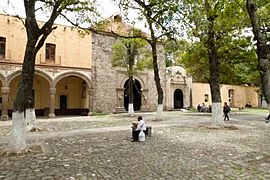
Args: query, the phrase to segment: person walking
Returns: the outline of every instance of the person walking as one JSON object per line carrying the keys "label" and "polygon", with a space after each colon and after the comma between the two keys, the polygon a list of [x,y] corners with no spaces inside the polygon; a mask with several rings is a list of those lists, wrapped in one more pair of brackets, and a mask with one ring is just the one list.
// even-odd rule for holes
{"label": "person walking", "polygon": [[228,114],[231,110],[228,104],[226,103],[228,102],[225,102],[223,108],[224,117],[224,121],[227,121],[225,120],[229,121],[229,117]]}

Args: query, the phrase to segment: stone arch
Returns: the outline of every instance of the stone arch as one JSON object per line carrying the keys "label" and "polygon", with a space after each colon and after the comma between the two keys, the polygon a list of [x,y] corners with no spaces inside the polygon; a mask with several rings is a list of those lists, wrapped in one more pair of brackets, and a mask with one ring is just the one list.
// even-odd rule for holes
{"label": "stone arch", "polygon": [[50,75],[49,75],[45,72],[41,70],[37,69],[35,70],[35,74],[36,74],[42,77],[48,81],[50,86],[51,88],[52,86],[53,80]]}
{"label": "stone arch", "polygon": [[2,86],[6,86],[7,84],[6,79],[3,74],[0,73],[0,81],[2,85]]}
{"label": "stone arch", "polygon": [[61,74],[57,76],[54,80],[54,86],[61,80],[67,77],[71,76],[75,76],[80,78],[84,80],[87,84],[89,88],[92,88],[93,86],[90,78],[88,77],[84,74],[80,72],[73,71],[69,71],[67,72],[61,73]]}
{"label": "stone arch", "polygon": [[13,80],[17,77],[21,75],[21,70],[17,70],[19,71],[16,71],[12,73],[7,77],[8,84],[9,86],[12,81]]}
{"label": "stone arch", "polygon": [[[142,89],[145,89],[146,87],[144,82],[141,77],[135,75],[134,77],[133,75],[134,79],[138,80],[140,84]],[[125,78],[123,78],[120,84],[120,87],[124,87],[125,84],[128,79],[127,75]]]}
{"label": "stone arch", "polygon": [[[47,80],[50,85],[51,86],[52,86],[52,82],[53,82],[52,78],[45,72],[41,70],[37,69],[35,69],[35,75],[39,75],[40,76],[46,80]],[[20,76],[22,71],[21,70],[17,70],[19,71],[16,71],[9,75],[7,79],[7,84],[9,85],[13,79],[17,77],[18,76]]]}

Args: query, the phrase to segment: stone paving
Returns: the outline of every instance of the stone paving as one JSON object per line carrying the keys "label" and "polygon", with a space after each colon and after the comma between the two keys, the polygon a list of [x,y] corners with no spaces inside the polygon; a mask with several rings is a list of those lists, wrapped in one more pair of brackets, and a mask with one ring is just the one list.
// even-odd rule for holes
{"label": "stone paving", "polygon": [[[118,179],[129,180],[143,179],[147,180],[156,179],[246,179],[270,179],[270,126],[262,120],[267,114],[231,114],[231,120],[225,123],[227,128],[217,129],[210,129],[211,118],[209,114],[195,113],[165,112],[165,121],[155,122],[153,113],[142,114],[148,124],[153,127],[152,137],[148,137],[145,142],[135,143],[131,141],[130,123],[135,119],[124,115],[113,115],[97,117],[68,117],[51,120],[45,119],[38,119],[37,124],[44,130],[40,132],[33,132],[28,134],[28,144],[34,151],[28,154],[17,156],[0,157],[0,179],[70,179]],[[0,122],[0,148],[5,147],[11,122]]]}

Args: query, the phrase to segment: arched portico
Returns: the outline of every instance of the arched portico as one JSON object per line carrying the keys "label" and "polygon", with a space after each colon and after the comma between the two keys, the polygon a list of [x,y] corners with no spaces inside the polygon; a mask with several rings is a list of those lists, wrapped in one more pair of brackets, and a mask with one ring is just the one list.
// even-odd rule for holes
{"label": "arched portico", "polygon": [[65,72],[56,77],[53,84],[54,84],[54,89],[51,88],[51,96],[53,95],[52,101],[54,98],[55,102],[55,114],[58,115],[88,115],[86,114],[93,111],[93,92],[91,80],[88,76],[82,73],[78,72]]}
{"label": "arched portico", "polygon": [[[48,75],[44,72],[37,70],[36,71],[34,77],[33,84],[33,88],[32,90],[34,98],[34,106],[36,113],[37,116],[42,116],[46,114],[47,113],[46,111],[49,107],[49,93],[50,85],[52,84],[52,80],[49,75]],[[15,71],[7,77],[7,87],[3,88],[2,89],[2,95],[4,91],[5,92],[8,99],[9,100],[5,103],[7,107],[9,116],[11,116],[11,114],[15,98],[17,93],[18,87],[21,77],[21,71]]]}
{"label": "arched portico", "polygon": [[[144,80],[139,76],[135,75],[134,77],[135,83],[133,87],[134,95],[134,110],[137,111],[148,111],[147,105],[148,99],[147,101],[148,95],[148,91],[149,91],[145,84]],[[128,99],[127,92],[128,94],[128,84],[129,80],[127,76],[123,76],[121,82],[120,80],[119,86],[120,87],[116,88],[116,104],[115,111],[118,112],[126,112],[128,107],[129,100]]]}

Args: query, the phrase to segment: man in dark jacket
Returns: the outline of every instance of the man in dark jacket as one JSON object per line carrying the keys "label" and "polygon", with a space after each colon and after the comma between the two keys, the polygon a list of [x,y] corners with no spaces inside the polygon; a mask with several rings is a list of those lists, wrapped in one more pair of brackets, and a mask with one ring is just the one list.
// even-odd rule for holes
{"label": "man in dark jacket", "polygon": [[228,122],[229,121],[229,117],[228,114],[231,110],[228,104],[226,103],[228,102],[225,102],[223,108],[224,117],[224,121],[226,121],[226,118]]}

